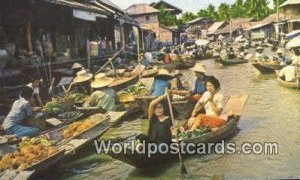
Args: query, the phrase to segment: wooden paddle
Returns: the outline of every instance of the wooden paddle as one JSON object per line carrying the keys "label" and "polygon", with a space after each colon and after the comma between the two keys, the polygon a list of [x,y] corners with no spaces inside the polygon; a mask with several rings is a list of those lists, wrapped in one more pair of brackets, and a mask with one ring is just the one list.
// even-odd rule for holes
{"label": "wooden paddle", "polygon": [[[178,155],[181,166],[181,175],[187,175],[188,173],[185,166],[183,161],[182,156],[179,145],[178,135],[179,134],[175,133],[175,137],[176,141],[178,144],[179,152],[178,150]],[[169,108],[170,112],[170,114],[173,126],[175,126],[175,123],[173,111],[171,103],[170,96],[168,90],[166,90],[168,103]]]}

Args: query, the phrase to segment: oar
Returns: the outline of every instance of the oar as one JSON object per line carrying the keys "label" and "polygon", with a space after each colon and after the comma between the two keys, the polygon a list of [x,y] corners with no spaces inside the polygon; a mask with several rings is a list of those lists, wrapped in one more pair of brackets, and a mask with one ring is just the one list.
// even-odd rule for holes
{"label": "oar", "polygon": [[[187,175],[188,173],[185,166],[183,161],[181,152],[180,150],[178,136],[176,132],[175,135],[176,141],[178,145],[178,155],[181,166],[181,175]],[[171,103],[170,96],[168,90],[166,90],[167,95],[168,105],[170,110],[170,114],[173,126],[175,126],[175,123],[173,111]]]}

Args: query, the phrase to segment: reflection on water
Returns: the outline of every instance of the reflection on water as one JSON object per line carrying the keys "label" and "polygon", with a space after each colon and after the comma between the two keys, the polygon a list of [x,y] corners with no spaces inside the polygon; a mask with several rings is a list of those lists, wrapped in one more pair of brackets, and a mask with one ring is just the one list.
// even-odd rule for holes
{"label": "reflection on water", "polygon": [[[194,156],[185,160],[185,164],[189,173],[188,178],[192,179],[201,178],[232,178],[236,179],[241,178],[294,178],[300,176],[300,137],[299,133],[300,125],[300,91],[287,89],[278,85],[274,75],[260,75],[252,68],[250,63],[227,67],[212,63],[208,60],[203,62],[207,67],[208,75],[214,75],[220,80],[222,93],[227,97],[232,94],[246,94],[250,95],[239,125],[240,131],[233,137],[229,141],[240,145],[245,142],[277,142],[279,145],[279,155],[220,155]],[[103,155],[96,155],[93,153],[88,153],[79,157],[76,161],[86,158],[88,159],[78,164],[71,162],[61,170],[64,172],[58,177],[70,179],[94,179],[97,177],[108,179],[120,179],[131,178],[135,179],[146,178],[171,178],[180,179],[180,167],[179,163],[159,165],[152,169],[144,170],[139,170],[131,166]],[[125,137],[138,132],[147,132],[147,120],[139,120],[125,122],[110,130],[103,138],[118,137]],[[189,79],[194,83],[194,73],[186,71],[184,74],[184,79]],[[97,156],[96,161],[91,161],[87,160],[92,156]]]}

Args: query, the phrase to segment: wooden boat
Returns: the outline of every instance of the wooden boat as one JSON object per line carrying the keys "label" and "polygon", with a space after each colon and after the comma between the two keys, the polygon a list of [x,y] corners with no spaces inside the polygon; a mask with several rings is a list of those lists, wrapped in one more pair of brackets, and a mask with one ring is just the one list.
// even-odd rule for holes
{"label": "wooden boat", "polygon": [[129,116],[132,112],[126,111],[128,112],[122,111],[124,112],[109,112],[106,114],[94,115],[96,123],[91,127],[76,135],[70,138],[66,139],[63,138],[63,131],[68,127],[62,127],[58,129],[52,131],[45,134],[49,139],[57,142],[55,147],[59,149],[58,153],[55,154],[43,160],[32,165],[25,169],[25,172],[30,173],[30,178],[35,177],[39,175],[63,159],[74,153],[86,145],[102,135],[109,129],[113,126],[118,123],[125,118]]}
{"label": "wooden boat", "polygon": [[[242,111],[248,97],[249,96],[233,96],[229,98],[225,109],[229,112],[230,111],[235,115],[230,118],[225,126],[216,131],[214,131],[201,135],[203,136],[188,139],[183,141],[187,143],[213,143],[218,142],[227,138],[231,135],[235,133],[237,128]],[[157,153],[152,155],[148,157],[147,153],[145,154],[138,153],[135,149],[123,148],[121,153],[114,153],[111,149],[108,155],[115,159],[122,161],[131,165],[137,168],[146,168],[156,166],[161,163],[165,163],[173,161],[178,161],[177,154],[172,154],[168,153],[164,154]],[[131,138],[123,142],[125,143],[129,141],[134,139]]]}
{"label": "wooden boat", "polygon": [[156,69],[150,69],[148,70],[144,70],[142,74],[142,77],[145,78],[154,77],[158,72],[158,70]]}
{"label": "wooden boat", "polygon": [[270,74],[275,72],[275,70],[280,70],[284,67],[282,66],[281,66],[278,64],[268,64],[256,62],[252,63],[252,64],[257,70],[263,74]]}
{"label": "wooden boat", "polygon": [[299,87],[299,83],[298,85],[296,81],[294,82],[289,82],[285,81],[280,77],[278,76],[279,72],[277,69],[276,72],[275,70],[277,76],[277,80],[278,84],[284,87],[294,89],[298,89]]}
{"label": "wooden boat", "polygon": [[173,61],[172,63],[175,67],[175,69],[184,70],[184,69],[188,69],[194,67],[195,64],[195,60],[194,59],[191,59],[187,60],[182,61],[182,60],[177,61]]}
{"label": "wooden boat", "polygon": [[215,62],[221,63],[223,65],[232,65],[246,63],[249,61],[245,59],[227,59],[225,60],[221,58],[217,58],[219,59],[215,59]]}
{"label": "wooden boat", "polygon": [[137,83],[139,79],[139,75],[137,74],[135,74],[129,77],[125,77],[115,78],[115,80],[108,86],[111,88],[115,90],[116,91],[120,91],[126,88],[131,85],[133,85]]}

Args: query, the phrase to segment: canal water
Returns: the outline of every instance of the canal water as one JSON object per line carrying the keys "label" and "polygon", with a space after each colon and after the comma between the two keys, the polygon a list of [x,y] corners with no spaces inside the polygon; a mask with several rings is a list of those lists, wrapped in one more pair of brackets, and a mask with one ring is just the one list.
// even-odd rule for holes
{"label": "canal water", "polygon": [[[253,143],[277,142],[279,147],[277,155],[256,155],[252,154],[248,155],[218,155],[214,154],[203,156],[194,156],[184,160],[187,169],[189,173],[186,179],[197,179],[201,178],[206,179],[216,179],[265,178],[300,178],[300,95],[300,91],[285,88],[278,85],[276,81],[275,75],[260,75],[251,65],[251,63],[225,67],[214,63],[210,60],[201,61],[206,64],[208,75],[214,75],[221,81],[221,90],[225,97],[235,94],[248,94],[249,98],[245,107],[239,125],[239,131],[227,141],[236,143],[238,146],[245,142]],[[94,149],[80,155],[67,163],[55,168],[60,169],[58,173],[53,173],[57,178],[72,179],[93,179],[97,178],[112,179],[139,179],[143,178],[176,179],[180,179],[180,163],[167,164],[163,166],[158,165],[154,168],[146,170],[139,170],[125,163],[112,159],[108,156],[104,155],[96,155]],[[125,122],[110,130],[103,138],[116,137],[124,137],[137,132],[145,132],[147,129],[147,120],[142,120],[138,119]],[[183,78],[194,82],[194,73],[186,71]]]}

